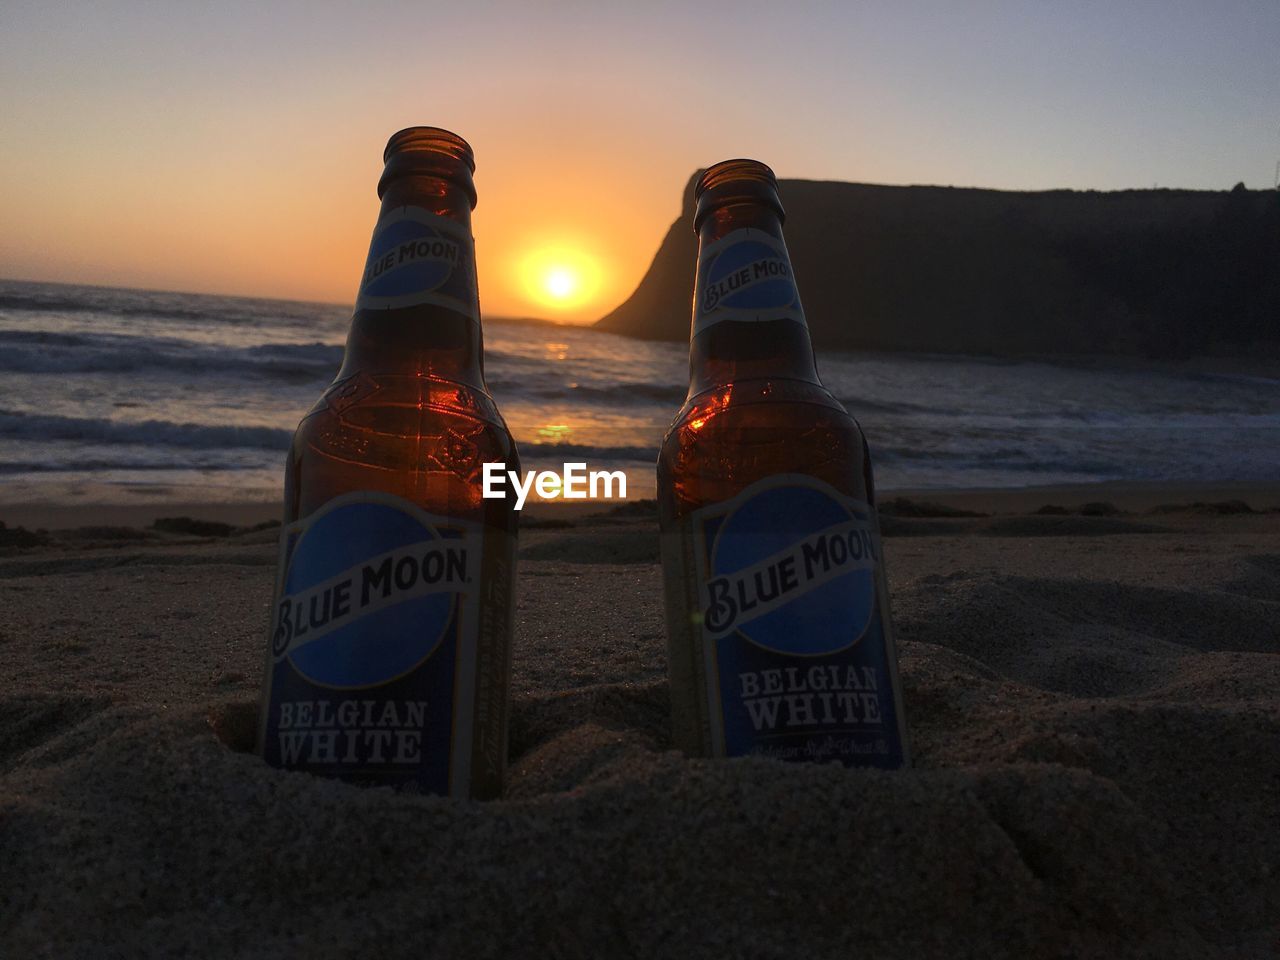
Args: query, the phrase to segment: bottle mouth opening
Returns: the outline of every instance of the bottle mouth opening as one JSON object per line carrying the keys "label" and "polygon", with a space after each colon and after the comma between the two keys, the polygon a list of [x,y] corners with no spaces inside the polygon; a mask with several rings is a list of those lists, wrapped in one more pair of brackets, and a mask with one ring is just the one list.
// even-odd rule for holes
{"label": "bottle mouth opening", "polygon": [[471,208],[475,208],[477,199],[473,179],[475,164],[472,148],[464,139],[450,131],[438,127],[418,126],[400,130],[390,138],[384,151],[384,170],[378,185],[378,197],[383,197],[389,183],[398,178],[407,176],[424,175],[448,181],[462,188],[468,196]]}
{"label": "bottle mouth opening", "polygon": [[697,183],[695,190],[695,202],[707,191],[737,181],[743,181],[766,185],[777,190],[777,179],[772,169],[762,162],[753,159],[739,158],[719,162],[704,171]]}
{"label": "bottle mouth opening", "polygon": [[453,159],[465,162],[471,173],[475,171],[474,153],[470,145],[463,138],[452,132],[442,128],[426,126],[416,126],[403,129],[391,136],[384,151],[384,164],[395,154],[407,151],[429,151],[442,154]]}
{"label": "bottle mouth opening", "polygon": [[777,178],[771,168],[762,162],[751,159],[741,158],[722,161],[705,170],[699,178],[694,191],[695,214],[693,227],[695,232],[699,231],[702,223],[713,210],[732,203],[745,202],[763,203],[773,208],[781,221],[785,221],[785,211],[779,198]]}

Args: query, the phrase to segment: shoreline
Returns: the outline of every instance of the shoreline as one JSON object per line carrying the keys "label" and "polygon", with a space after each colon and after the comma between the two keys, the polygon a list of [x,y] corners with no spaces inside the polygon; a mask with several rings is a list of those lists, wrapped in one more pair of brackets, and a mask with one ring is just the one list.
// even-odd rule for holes
{"label": "shoreline", "polygon": [[[1033,513],[1047,504],[1074,511],[1089,503],[1109,503],[1122,513],[1148,513],[1161,506],[1244,501],[1255,513],[1280,509],[1280,481],[1203,483],[1131,481],[1109,481],[1092,484],[1059,484],[1002,488],[960,488],[954,489],[886,488],[876,491],[881,506],[900,497],[917,503],[992,515]],[[121,503],[117,498],[70,503],[51,499],[0,504],[0,521],[11,528],[58,530],[93,526],[148,527],[158,518],[181,517],[247,527],[281,519],[281,500],[249,498],[243,500],[199,499],[194,489],[191,497],[136,503]],[[535,521],[558,520],[573,521],[610,512],[625,505],[636,509],[650,498],[632,497],[622,500],[601,500],[567,503],[560,501],[529,501],[521,515]]]}

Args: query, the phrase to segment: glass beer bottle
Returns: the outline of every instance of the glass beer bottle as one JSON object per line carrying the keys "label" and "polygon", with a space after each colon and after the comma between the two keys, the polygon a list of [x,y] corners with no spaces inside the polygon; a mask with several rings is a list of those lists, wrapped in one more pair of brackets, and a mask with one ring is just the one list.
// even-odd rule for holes
{"label": "glass beer bottle", "polygon": [[907,764],[907,745],[868,447],[857,423],[821,384],[782,229],[784,214],[773,172],[755,160],[729,160],[709,168],[697,183],[695,224],[699,245],[691,334],[689,395],[663,442],[657,467],[674,741],[692,756],[764,755],[782,759],[892,768]]}
{"label": "glass beer bottle", "polygon": [[473,151],[463,139],[441,128],[417,127],[396,132],[386,147],[378,190],[381,204],[338,378],[299,424],[288,459],[285,480],[285,522],[271,618],[259,740],[261,754],[272,765],[350,780],[455,796],[492,797],[500,793],[505,763],[516,526],[513,500],[482,498],[482,466],[490,461],[518,471],[516,447],[485,385],[471,213],[476,201]]}

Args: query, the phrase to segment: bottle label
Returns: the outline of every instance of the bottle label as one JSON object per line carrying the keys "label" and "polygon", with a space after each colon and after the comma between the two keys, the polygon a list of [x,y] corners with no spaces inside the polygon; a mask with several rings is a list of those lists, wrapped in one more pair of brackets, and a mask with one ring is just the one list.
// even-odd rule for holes
{"label": "bottle label", "polygon": [[700,254],[695,285],[694,335],[715,324],[726,320],[749,322],[788,319],[804,322],[804,315],[786,247],[782,240],[762,230],[745,228],[733,232],[703,248]]}
{"label": "bottle label", "polygon": [[282,531],[279,576],[270,626],[268,684],[263,730],[263,757],[275,766],[382,784],[413,785],[424,792],[465,796],[469,789],[477,640],[482,533],[476,526],[426,514],[410,502],[382,493],[360,492],[335,498],[309,517]]}
{"label": "bottle label", "polygon": [[869,504],[845,496],[815,477],[783,474],[761,480],[730,501],[702,509],[693,515],[693,544],[713,753],[730,756],[761,754],[786,760],[839,761],[847,765],[897,768],[905,762],[895,657],[886,623],[878,525]]}
{"label": "bottle label", "polygon": [[356,309],[392,309],[427,304],[444,307],[466,315],[479,322],[474,243],[463,226],[453,220],[417,207],[403,207],[383,214],[376,226],[356,302]]}

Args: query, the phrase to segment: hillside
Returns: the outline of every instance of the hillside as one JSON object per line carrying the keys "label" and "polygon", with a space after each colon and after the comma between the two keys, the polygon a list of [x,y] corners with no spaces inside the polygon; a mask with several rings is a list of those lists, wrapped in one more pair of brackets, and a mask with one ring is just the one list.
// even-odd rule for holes
{"label": "hillside", "polygon": [[[783,180],[779,187],[787,211],[786,236],[816,347],[996,354],[1114,354],[1165,357],[1247,353],[1261,345],[1280,346],[1280,191],[1202,191],[1168,190],[1017,192],[977,189]],[[601,329],[642,338],[679,340],[687,338],[696,253],[690,180],[680,216],[669,229],[647,274],[630,298],[596,325]]]}

